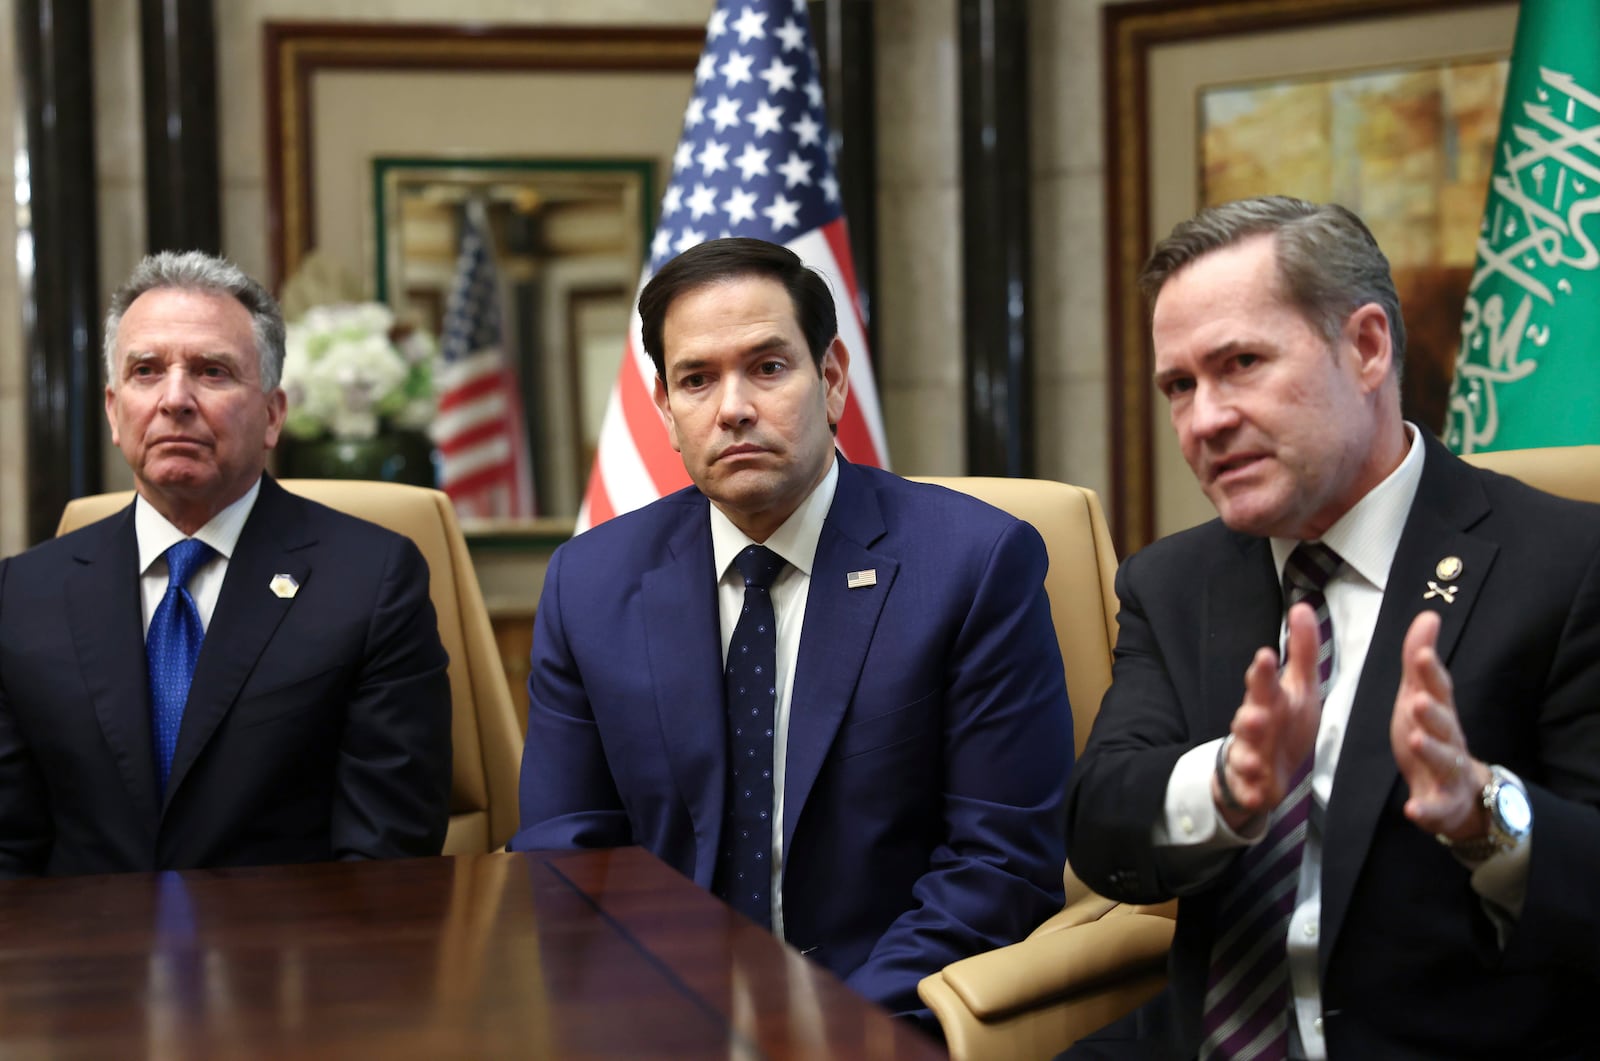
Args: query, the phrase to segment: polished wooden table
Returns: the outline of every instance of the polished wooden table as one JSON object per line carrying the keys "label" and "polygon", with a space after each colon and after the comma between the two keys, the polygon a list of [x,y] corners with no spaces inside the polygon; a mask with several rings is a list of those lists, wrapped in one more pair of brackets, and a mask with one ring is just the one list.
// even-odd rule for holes
{"label": "polished wooden table", "polygon": [[0,1057],[655,1058],[940,1058],[941,1050],[639,848],[610,851],[518,854],[0,882]]}

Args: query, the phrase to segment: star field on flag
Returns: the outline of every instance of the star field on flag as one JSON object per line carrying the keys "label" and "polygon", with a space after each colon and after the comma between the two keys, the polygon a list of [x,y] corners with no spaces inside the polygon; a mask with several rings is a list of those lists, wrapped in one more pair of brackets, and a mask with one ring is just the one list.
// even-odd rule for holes
{"label": "star field on flag", "polygon": [[[704,49],[699,62],[641,285],[672,257],[708,239],[731,236],[753,237],[785,245],[827,278],[838,309],[840,337],[850,352],[850,392],[837,437],[839,448],[853,462],[886,467],[886,449],[824,106],[804,0],[718,0],[708,22]],[[607,408],[595,464],[578,522],[579,531],[690,483],[651,398],[655,373],[639,338],[639,320],[634,313],[628,348]]]}

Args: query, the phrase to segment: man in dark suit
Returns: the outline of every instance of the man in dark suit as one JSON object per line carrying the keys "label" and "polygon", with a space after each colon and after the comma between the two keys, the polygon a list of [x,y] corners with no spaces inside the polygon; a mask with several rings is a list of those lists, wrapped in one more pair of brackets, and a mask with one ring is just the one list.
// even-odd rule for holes
{"label": "man in dark suit", "polygon": [[112,300],[106,335],[108,421],[136,479],[137,500],[118,514],[0,563],[0,876],[52,875],[437,854],[447,825],[451,754],[447,663],[429,600],[426,564],[410,540],[284,492],[263,470],[284,419],[284,324],[274,299],[230,263],[196,252],[147,257]]}
{"label": "man in dark suit", "polygon": [[1117,580],[1122,612],[1113,679],[1069,795],[1070,863],[1089,886],[1112,898],[1142,903],[1181,897],[1167,995],[1071,1052],[1069,1056],[1469,1058],[1592,1057],[1594,1035],[1584,1018],[1600,959],[1600,509],[1548,496],[1507,478],[1466,466],[1401,414],[1398,386],[1405,332],[1387,262],[1366,227],[1346,209],[1275,197],[1217,206],[1180,225],[1155,250],[1142,279],[1152,299],[1156,376],[1185,456],[1221,519],[1159,541],[1125,562]]}
{"label": "man in dark suit", "polygon": [[[643,344],[657,368],[655,399],[695,485],[580,535],[554,554],[535,625],[518,849],[643,845],[890,1009],[928,1019],[915,998],[916,981],[953,960],[1016,940],[1061,904],[1064,851],[1062,803],[1073,747],[1063,668],[1043,586],[1047,554],[1035,529],[969,497],[845,462],[831,435],[844,407],[849,365],[825,282],[785,248],[754,240],[724,238],[690,249],[663,268],[640,295]],[[771,565],[765,575],[744,573],[747,554]],[[742,608],[766,615],[747,629]]]}

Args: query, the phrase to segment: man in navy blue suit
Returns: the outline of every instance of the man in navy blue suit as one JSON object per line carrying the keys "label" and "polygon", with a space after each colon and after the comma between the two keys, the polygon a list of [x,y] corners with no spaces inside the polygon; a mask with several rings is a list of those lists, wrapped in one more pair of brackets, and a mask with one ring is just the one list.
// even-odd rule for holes
{"label": "man in navy blue suit", "polygon": [[[833,432],[846,402],[848,359],[825,282],[785,248],[753,239],[718,239],[693,248],[666,265],[640,294],[644,346],[656,366],[655,400],[695,485],[576,537],[553,555],[535,625],[518,849],[641,845],[736,905],[876,1002],[927,1021],[914,992],[919,979],[954,960],[1017,940],[1062,903],[1063,797],[1074,748],[1063,667],[1043,586],[1047,552],[1034,528],[964,495],[850,464],[834,451]],[[725,655],[736,641],[742,654],[741,603],[751,600],[737,558],[759,545],[778,574],[769,589],[776,671],[756,729],[727,715],[734,701],[744,714],[746,689],[724,689]],[[733,758],[756,765],[733,792]],[[754,869],[742,879],[740,845],[754,845]]]}

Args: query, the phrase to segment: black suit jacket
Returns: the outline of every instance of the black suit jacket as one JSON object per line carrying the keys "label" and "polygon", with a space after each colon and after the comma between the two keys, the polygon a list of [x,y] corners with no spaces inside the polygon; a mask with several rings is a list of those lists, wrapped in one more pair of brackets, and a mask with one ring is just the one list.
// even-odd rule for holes
{"label": "black suit jacket", "polygon": [[[437,854],[446,830],[450,789],[450,693],[423,559],[409,539],[290,494],[267,476],[237,543],[198,659],[165,797],[156,788],[133,507],[0,563],[0,876],[48,875]],[[274,595],[268,584],[279,573],[293,576],[300,588],[291,599]]]}
{"label": "black suit jacket", "polygon": [[[1430,438],[1419,489],[1401,537],[1346,733],[1325,820],[1319,965],[1327,1041],[1333,1057],[1582,1057],[1593,1034],[1585,1013],[1600,975],[1600,507],[1554,498],[1505,477],[1471,468]],[[1282,606],[1269,544],[1213,522],[1157,542],[1125,563],[1118,577],[1121,621],[1113,678],[1069,795],[1069,859],[1092,889],[1127,902],[1158,902],[1177,893],[1151,840],[1172,768],[1184,750],[1224,734],[1243,695],[1243,675],[1257,647],[1277,644]],[[1534,813],[1533,854],[1525,909],[1503,952],[1465,866],[1402,816],[1407,790],[1393,759],[1389,733],[1404,634],[1423,607],[1442,613],[1439,652],[1450,670],[1467,743],[1475,757],[1512,768],[1529,784]],[[1214,925],[1214,891],[1204,885],[1182,897],[1170,964],[1171,988],[1150,1031],[1166,1038],[1151,1056],[1194,1056]],[[1454,603],[1425,597],[1438,562],[1449,555],[1463,561]]]}

